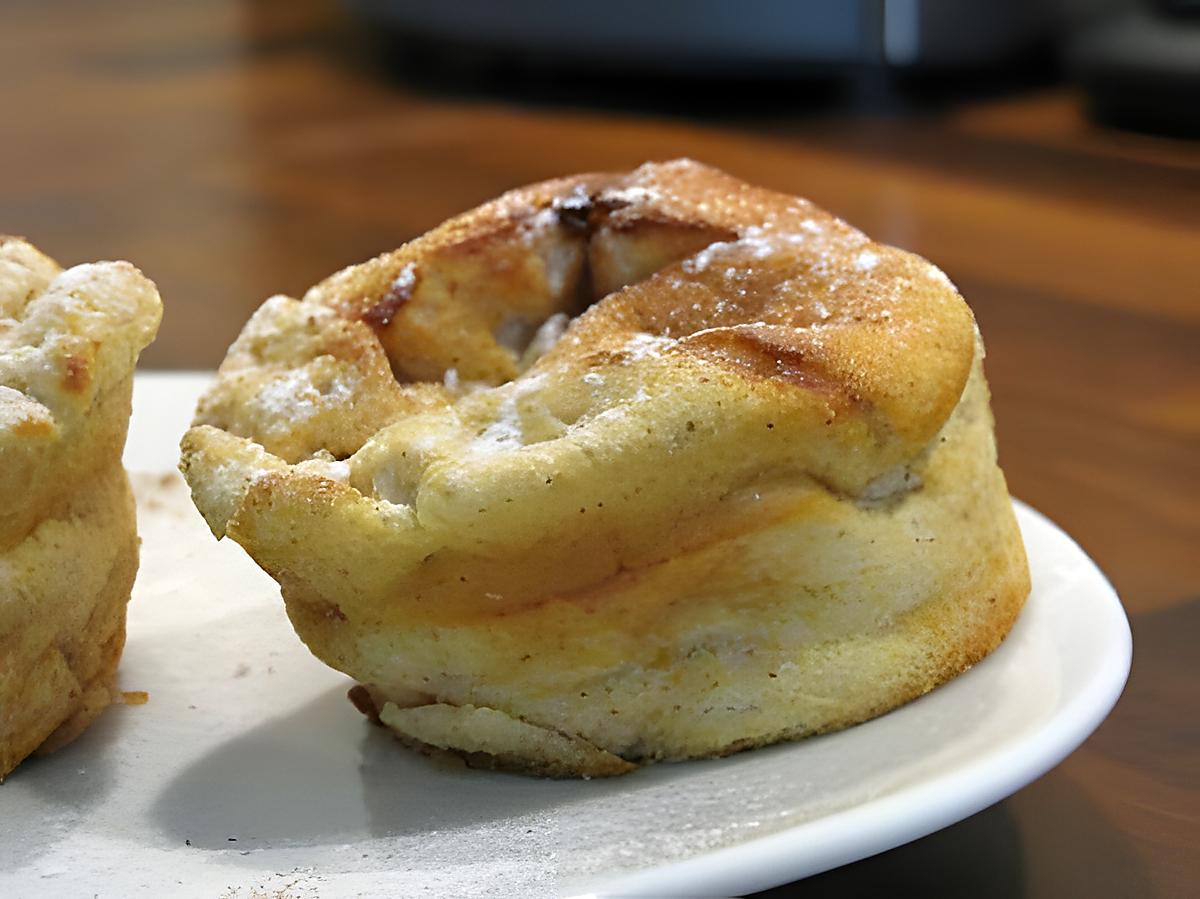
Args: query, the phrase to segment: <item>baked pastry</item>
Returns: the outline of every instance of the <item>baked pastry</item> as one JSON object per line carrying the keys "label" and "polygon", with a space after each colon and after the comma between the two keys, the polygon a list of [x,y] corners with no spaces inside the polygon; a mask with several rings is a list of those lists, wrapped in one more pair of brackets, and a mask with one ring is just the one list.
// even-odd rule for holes
{"label": "baked pastry", "polygon": [[139,560],[134,504],[121,460],[130,411],[132,376],[138,353],[154,338],[162,311],[156,287],[128,262],[104,262],[63,269],[22,239],[0,236],[0,779],[34,750],[50,751],[73,739],[109,704],[115,672],[124,643],[126,606]]}
{"label": "baked pastry", "polygon": [[371,261],[333,275],[298,300],[275,296],[260,308],[232,347],[183,442],[182,469],[214,534],[233,537],[280,583],[291,621],[314,654],[361,683],[353,699],[408,741],[454,751],[478,762],[554,775],[614,775],[648,760],[711,756],[855,724],[919,696],[979,660],[1005,637],[1029,589],[1027,562],[995,451],[980,339],[968,307],[939,269],[912,254],[878,244],[804,200],[760,189],[691,161],[645,165],[629,175],[582,175],[515,190]]}

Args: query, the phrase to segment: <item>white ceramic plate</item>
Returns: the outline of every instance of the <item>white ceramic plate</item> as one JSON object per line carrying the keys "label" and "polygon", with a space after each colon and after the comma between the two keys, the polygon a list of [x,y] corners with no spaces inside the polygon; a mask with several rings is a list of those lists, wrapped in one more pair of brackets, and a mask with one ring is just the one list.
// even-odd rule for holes
{"label": "white ceramic plate", "polygon": [[232,542],[214,543],[173,472],[175,448],[205,378],[193,375],[140,376],[127,458],[139,497],[144,558],[129,614],[129,637],[121,671],[122,689],[150,691],[148,704],[112,708],[77,742],[49,758],[28,760],[0,789],[0,895],[7,896],[437,896],[536,896],[557,894],[720,895],[749,892],[803,877],[910,841],[981,810],[1050,769],[1081,743],[1110,710],[1124,684],[1130,661],[1130,634],[1120,603],[1103,576],[1072,540],[1036,512],[1017,505],[1033,572],[1033,594],[1009,638],[993,655],[950,684],[889,715],[840,733],[711,761],[657,765],[611,781],[543,781],[438,764],[404,749],[361,717],[343,697],[349,682],[308,655],[285,618],[275,585]]}

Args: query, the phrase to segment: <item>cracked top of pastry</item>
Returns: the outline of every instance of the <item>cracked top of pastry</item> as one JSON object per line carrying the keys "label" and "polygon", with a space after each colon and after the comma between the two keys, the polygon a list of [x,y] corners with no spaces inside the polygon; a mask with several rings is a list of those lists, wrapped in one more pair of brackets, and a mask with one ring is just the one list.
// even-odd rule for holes
{"label": "cracked top of pastry", "polygon": [[[480,609],[497,614],[557,591],[581,591],[686,543],[717,503],[800,480],[847,498],[872,499],[934,439],[961,397],[976,350],[974,320],[963,300],[940,270],[917,256],[880,244],[802,199],[755,187],[711,168],[683,160],[643,166],[629,174],[590,174],[550,181],[510,192],[364,264],[344,269],[295,299],[277,296],[262,304],[232,347],[184,442],[184,465],[198,506],[216,535],[232,534],[271,573],[289,572],[329,595],[352,595],[363,603],[403,593],[405,608],[441,618]],[[536,583],[507,573],[513,554],[535,553],[543,560]],[[314,557],[342,559],[334,571]]]}
{"label": "cracked top of pastry", "polygon": [[66,270],[24,240],[0,235],[0,461],[0,549],[22,539],[37,521],[54,512],[100,464],[111,464],[114,449],[122,445],[129,416],[128,385],[139,353],[154,337],[162,314],[156,287],[128,262],[102,262],[79,265]]}

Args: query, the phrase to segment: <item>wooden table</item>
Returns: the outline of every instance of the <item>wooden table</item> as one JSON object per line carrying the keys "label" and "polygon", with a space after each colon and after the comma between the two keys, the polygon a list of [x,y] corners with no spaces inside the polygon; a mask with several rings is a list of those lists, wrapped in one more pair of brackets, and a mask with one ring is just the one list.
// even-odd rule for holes
{"label": "wooden table", "polygon": [[[930,257],[952,276],[972,305],[985,335],[1002,459],[1012,489],[1072,533],[1108,573],[1127,606],[1134,630],[1135,664],[1124,698],[1100,731],[1060,767],[1008,800],[927,839],[770,894],[816,896],[884,890],[933,896],[1188,896],[1200,891],[1200,677],[1193,652],[1200,633],[1200,154],[1197,145],[1097,129],[1085,122],[1066,90],[1029,91],[1007,99],[946,104],[939,111],[886,116],[795,112],[795,95],[782,91],[743,110],[718,92],[704,120],[587,110],[408,87],[371,64],[361,43],[345,40],[336,9],[323,2],[7,4],[0,35],[0,227],[22,233],[65,262],[131,258],[158,282],[168,310],[159,340],[144,356],[147,366],[213,368],[251,309],[273,292],[297,293],[332,270],[394,246],[455,213],[518,184],[577,170],[626,168],[650,158],[693,156],[765,185],[808,196],[877,237]],[[708,98],[691,96],[686,108],[704,110]]]}

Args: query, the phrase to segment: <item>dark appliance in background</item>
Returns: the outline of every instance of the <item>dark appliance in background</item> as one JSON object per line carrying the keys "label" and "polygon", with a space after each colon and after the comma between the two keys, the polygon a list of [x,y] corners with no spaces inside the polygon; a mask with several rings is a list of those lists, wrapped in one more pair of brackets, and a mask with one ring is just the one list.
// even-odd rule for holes
{"label": "dark appliance in background", "polygon": [[717,78],[843,77],[869,69],[887,74],[917,73],[924,77],[954,79],[964,70],[996,69],[1026,57],[1037,47],[1063,52],[1073,75],[1090,95],[1092,108],[1107,119],[1173,130],[1200,115],[1200,0],[844,0],[596,0],[572,2],[537,0],[344,0],[359,18],[448,64],[485,69],[488,63],[515,63],[525,69],[578,73]]}

